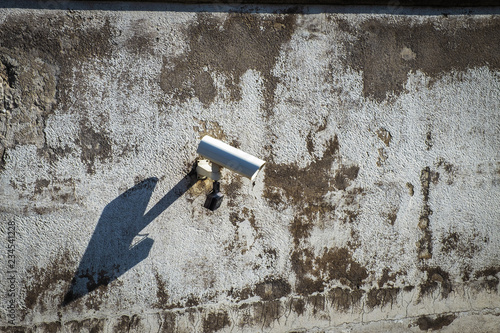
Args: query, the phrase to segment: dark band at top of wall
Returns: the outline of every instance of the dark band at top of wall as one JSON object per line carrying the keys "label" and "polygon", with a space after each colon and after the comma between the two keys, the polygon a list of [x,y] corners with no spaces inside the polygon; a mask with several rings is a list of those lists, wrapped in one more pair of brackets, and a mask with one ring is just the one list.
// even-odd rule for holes
{"label": "dark band at top of wall", "polygon": [[[438,7],[467,7],[490,6],[499,6],[500,4],[498,0],[167,0],[137,0],[135,1],[124,1],[134,3],[149,2],[197,4],[258,4],[281,5],[364,5],[387,6],[395,7],[400,6],[415,6]],[[119,0],[107,0],[110,1],[121,1]]]}

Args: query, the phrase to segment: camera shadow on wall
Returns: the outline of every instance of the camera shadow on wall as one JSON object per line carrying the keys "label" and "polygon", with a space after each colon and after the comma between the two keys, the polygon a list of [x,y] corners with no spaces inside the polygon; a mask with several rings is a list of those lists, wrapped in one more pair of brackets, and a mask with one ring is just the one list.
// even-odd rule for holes
{"label": "camera shadow on wall", "polygon": [[62,306],[65,306],[72,302],[102,286],[106,286],[143,260],[148,257],[154,241],[145,234],[139,234],[142,230],[195,184],[196,176],[192,172],[177,183],[166,195],[147,212],[146,211],[150,199],[158,181],[155,177],[149,178],[141,182],[124,192],[105,207],[101,215],[94,232],[71,282],[69,289],[65,295]]}

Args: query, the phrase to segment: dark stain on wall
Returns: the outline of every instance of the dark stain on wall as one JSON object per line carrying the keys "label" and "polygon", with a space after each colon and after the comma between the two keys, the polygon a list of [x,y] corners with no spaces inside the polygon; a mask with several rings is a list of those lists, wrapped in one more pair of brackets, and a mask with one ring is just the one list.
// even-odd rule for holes
{"label": "dark stain on wall", "polygon": [[320,312],[325,311],[327,303],[326,298],[324,295],[318,294],[314,294],[316,295],[311,295],[306,298],[309,306],[312,307],[313,311],[313,315],[317,315]]}
{"label": "dark stain on wall", "polygon": [[206,106],[210,105],[218,95],[211,73],[216,74],[221,73],[226,75],[225,87],[229,90],[231,99],[237,101],[241,100],[240,78],[247,70],[252,69],[260,72],[264,79],[264,110],[269,113],[273,107],[275,90],[279,79],[273,75],[272,71],[282,46],[290,40],[295,28],[296,17],[292,15],[281,14],[270,17],[256,14],[244,13],[230,13],[224,21],[210,14],[198,14],[195,20],[184,31],[188,44],[188,52],[174,59],[164,58],[160,84],[164,91],[182,102],[195,96]]}
{"label": "dark stain on wall", "polygon": [[340,311],[347,311],[357,304],[359,304],[364,294],[364,290],[358,289],[353,289],[336,287],[336,288],[331,289],[326,292],[326,296],[334,308]]}
{"label": "dark stain on wall", "polygon": [[[228,217],[234,228],[234,237],[225,242],[226,246],[225,249],[228,254],[235,254],[239,256],[244,254],[253,247],[253,244],[248,245],[246,241],[240,241],[240,224],[245,221],[248,221],[254,232],[254,240],[259,239],[263,237],[256,219],[254,211],[247,208],[248,207],[244,207],[239,211],[234,211],[230,212]],[[275,262],[276,258],[276,251],[273,249],[266,249],[258,254],[258,258],[263,259],[255,263],[253,269],[256,270],[260,268],[264,264],[268,266]],[[230,208],[236,207],[235,198],[232,198],[228,204]]]}
{"label": "dark stain on wall", "polygon": [[242,301],[247,299],[250,297],[254,296],[254,292],[252,287],[246,287],[242,289],[241,290],[232,288],[228,291],[227,295],[237,301]]}
{"label": "dark stain on wall", "polygon": [[295,216],[292,222],[289,227],[290,232],[293,238],[293,242],[296,247],[300,245],[302,240],[309,237],[313,226],[312,223],[310,223],[299,217]]}
{"label": "dark stain on wall", "polygon": [[177,325],[177,320],[176,322],[177,314],[174,312],[165,312],[159,314],[159,318],[160,324],[159,332],[164,333],[173,333],[178,331],[176,329]]}
{"label": "dark stain on wall", "polygon": [[246,220],[245,219],[245,218],[240,216],[237,212],[231,212],[229,215],[229,219],[233,226],[237,226],[238,224]]}
{"label": "dark stain on wall", "polygon": [[378,148],[378,159],[376,165],[380,167],[384,166],[385,165],[388,158],[388,156],[386,150],[383,148]]}
{"label": "dark stain on wall", "polygon": [[384,268],[382,272],[383,272],[381,277],[378,281],[377,283],[379,287],[380,288],[381,288],[390,283],[394,283],[396,280],[398,275],[402,275],[404,273],[399,272],[395,273],[389,272],[391,271],[387,268]]}
{"label": "dark stain on wall", "polygon": [[380,102],[386,99],[388,95],[393,94],[398,95],[404,92],[408,73],[419,71],[436,80],[446,73],[464,71],[470,68],[485,66],[494,71],[500,70],[500,35],[498,31],[500,27],[500,19],[491,17],[480,19],[471,17],[465,18],[448,17],[438,24],[428,21],[416,23],[407,18],[398,19],[396,23],[394,18],[369,19],[357,26],[353,26],[344,21],[337,24],[339,28],[355,37],[354,43],[350,38],[344,44],[346,52],[345,65],[362,72],[363,78],[363,95]]}
{"label": "dark stain on wall", "polygon": [[252,304],[253,312],[254,313],[252,321],[254,325],[257,324],[264,327],[270,327],[273,322],[279,320],[284,314],[284,310],[281,302],[277,300],[269,301],[257,302]]}
{"label": "dark stain on wall", "polygon": [[314,154],[315,146],[313,137],[313,133],[311,132],[307,135],[306,140],[306,147],[308,151],[309,154],[312,155]]}
{"label": "dark stain on wall", "polygon": [[396,302],[396,298],[400,291],[400,288],[394,287],[390,287],[388,288],[378,288],[380,289],[374,288],[370,289],[368,293],[367,292],[367,297],[366,304],[371,308],[379,307],[383,307],[387,305],[391,305]]}
{"label": "dark stain on wall", "polygon": [[78,332],[87,331],[90,333],[98,333],[103,331],[104,329],[105,320],[103,319],[98,319],[92,318],[94,319],[85,319],[81,321],[70,321],[65,323],[64,326],[68,328],[71,332]]}
{"label": "dark stain on wall", "polygon": [[51,322],[49,323],[42,323],[34,325],[32,329],[33,329],[34,332],[42,331],[40,332],[57,332],[61,330],[62,326],[60,322]]}
{"label": "dark stain on wall", "polygon": [[432,132],[431,131],[427,131],[425,135],[424,144],[425,142],[426,150],[430,150],[433,146],[434,143],[433,142]]}
{"label": "dark stain on wall", "polygon": [[[28,53],[32,52],[47,62],[63,63],[68,65],[73,61],[83,61],[94,57],[99,58],[110,57],[112,46],[110,38],[113,34],[109,18],[89,16],[83,16],[79,13],[68,13],[68,15],[45,14],[35,16],[31,14],[10,15],[4,22],[0,34],[2,45],[7,48],[21,50]],[[86,23],[91,23],[92,27],[81,28]]]}
{"label": "dark stain on wall", "polygon": [[217,312],[208,313],[203,319],[202,327],[203,329],[203,333],[211,333],[216,332],[226,327],[232,325],[228,315],[227,311],[221,311]]}
{"label": "dark stain on wall", "polygon": [[[301,168],[294,164],[278,164],[271,161],[266,164],[265,175],[265,183],[264,196],[271,206],[279,209],[282,205],[286,204],[285,198],[296,207],[300,209],[302,215],[311,217],[317,214],[334,210],[335,207],[324,202],[323,197],[327,192],[335,190],[331,175],[331,171],[332,163],[337,159],[338,155],[339,143],[336,135],[334,138],[329,140],[322,157],[310,163],[307,167]],[[338,179],[339,183],[350,182],[350,179],[343,179],[347,176],[340,172]],[[350,172],[348,176],[352,178],[354,172]]]}
{"label": "dark stain on wall", "polygon": [[285,280],[280,278],[281,279],[268,279],[263,282],[256,284],[255,289],[255,294],[260,297],[264,301],[275,300],[288,295],[291,291],[291,287],[289,283]]}
{"label": "dark stain on wall", "polygon": [[[28,327],[26,326],[0,326],[0,331],[3,333],[37,333],[41,332],[53,333],[60,332],[68,328],[72,332],[82,332],[78,328],[75,330],[72,329],[73,326],[70,325],[70,323],[77,323],[73,321],[67,322],[62,328],[60,322],[46,323],[36,324]],[[97,333],[102,331],[96,330],[88,330],[89,333]],[[73,327],[81,327],[83,326],[78,325]]]}
{"label": "dark stain on wall", "polygon": [[394,225],[397,219],[397,217],[398,209],[394,209],[387,213],[386,214],[388,223],[391,225]]}
{"label": "dark stain on wall", "polygon": [[359,288],[362,283],[368,276],[367,270],[354,260],[348,250],[344,248],[329,249],[325,248],[320,256],[316,257],[314,264],[317,272],[314,274],[326,281],[337,280],[343,284],[351,287],[352,289]]}
{"label": "dark stain on wall", "polygon": [[141,318],[137,315],[134,315],[130,317],[126,315],[122,315],[124,316],[121,316],[117,324],[113,327],[113,332],[120,333],[125,332],[129,332],[132,330],[138,330],[140,327]]}
{"label": "dark stain on wall", "polygon": [[449,254],[455,253],[462,257],[473,258],[474,256],[481,248],[479,245],[482,241],[487,243],[487,238],[482,239],[478,234],[468,235],[470,234],[459,233],[455,231],[444,235],[441,239],[442,251]]}
{"label": "dark stain on wall", "polygon": [[[359,187],[355,187],[347,189],[343,192],[341,201],[344,206],[342,209],[336,207],[336,211],[345,215],[339,219],[344,223],[351,223],[355,222],[359,214],[360,204],[361,198],[366,195],[365,190]],[[355,241],[354,234],[350,234],[353,236],[353,241]],[[352,232],[355,233],[355,229],[352,229]]]}
{"label": "dark stain on wall", "polygon": [[[346,216],[339,222],[353,222],[358,214],[355,208],[356,197],[363,194],[363,190],[358,188],[351,188],[359,172],[359,167],[355,165],[341,165],[332,173],[332,163],[338,159],[339,142],[337,136],[328,141],[322,157],[315,160],[306,167],[301,168],[293,164],[277,164],[270,161],[266,167],[264,196],[271,206],[278,210],[289,203],[297,210],[289,227],[293,239],[294,247],[291,253],[292,268],[296,276],[295,292],[303,296],[308,296],[317,292],[324,292],[330,284],[336,282],[350,288],[352,292],[359,289],[368,275],[367,270],[354,260],[349,249],[345,248],[324,248],[322,252],[318,254],[306,246],[306,241],[310,234],[316,220],[320,220],[329,214],[335,213],[336,208],[334,204],[325,200],[324,196],[331,191],[342,191],[342,204],[353,209],[345,209],[341,212]],[[363,294],[347,295],[343,294],[339,299],[345,299],[338,305],[355,303]]]}
{"label": "dark stain on wall", "polygon": [[80,160],[87,166],[87,173],[91,174],[95,174],[95,162],[98,160],[103,163],[109,160],[112,155],[112,144],[107,134],[101,131],[97,132],[95,129],[83,121],[80,125],[80,129],[79,136],[76,142],[81,148]]}
{"label": "dark stain on wall", "polygon": [[415,287],[411,285],[408,285],[403,287],[403,291],[407,292],[411,292]]}
{"label": "dark stain on wall", "polygon": [[39,268],[35,266],[27,270],[27,276],[30,278],[24,282],[25,284],[26,292],[24,301],[27,311],[33,311],[38,304],[41,307],[42,313],[45,308],[45,302],[50,300],[49,294],[52,290],[56,290],[62,284],[64,285],[71,280],[72,276],[71,268],[75,263],[69,252],[65,252],[53,260],[53,262],[45,267]]}
{"label": "dark stain on wall", "polygon": [[[278,256],[277,250],[274,248],[265,248],[263,252],[258,254],[257,257],[262,260],[265,265],[266,268],[269,269],[275,266],[277,262]],[[257,265],[256,268],[259,269],[261,265]]]}
{"label": "dark stain on wall", "polygon": [[347,167],[346,166],[342,166],[336,171],[333,181],[334,179],[335,188],[339,190],[344,190],[348,187],[350,186],[352,181],[357,178],[359,170],[359,167],[355,165]]}
{"label": "dark stain on wall", "polygon": [[309,314],[321,317],[324,313],[324,311],[328,311],[328,307],[331,307],[337,311],[345,312],[352,311],[352,309],[355,305],[360,304],[362,298],[365,293],[362,289],[351,290],[348,288],[335,287],[325,292],[326,293],[315,294],[298,298],[294,297],[289,300],[285,307],[293,311],[298,315],[307,315]]}
{"label": "dark stain on wall", "polygon": [[222,185],[225,193],[228,200],[228,206],[232,208],[238,207],[239,203],[238,202],[238,198],[242,197],[241,196],[243,184],[242,181],[241,176],[238,175],[233,173],[232,178],[230,182]]}
{"label": "dark stain on wall", "polygon": [[291,292],[291,287],[288,281],[282,278],[268,277],[263,280],[265,281],[257,283],[253,286],[246,287],[240,290],[231,289],[228,293],[228,296],[238,301],[242,301],[254,296],[259,296],[262,301],[278,300],[283,297],[288,296]]}
{"label": "dark stain on wall", "polygon": [[480,280],[485,289],[487,289],[493,291],[498,291],[498,287],[500,280],[498,275],[500,272],[500,267],[498,267],[492,266],[479,271],[474,274],[475,278]]}
{"label": "dark stain on wall", "polygon": [[185,301],[184,306],[177,305],[179,306],[176,307],[195,307],[199,305],[201,303],[199,298],[191,294],[190,294]]}
{"label": "dark stain on wall", "polygon": [[291,306],[294,312],[299,316],[303,315],[304,311],[305,313],[305,308],[306,304],[303,298],[292,298],[291,301]]}
{"label": "dark stain on wall", "polygon": [[0,142],[0,172],[1,172],[5,169],[6,157],[6,147],[5,147],[3,142]]}
{"label": "dark stain on wall", "polygon": [[156,296],[157,298],[157,302],[153,305],[158,308],[164,308],[162,309],[168,308],[169,301],[169,297],[167,288],[166,283],[161,277],[157,271],[154,273],[157,286]]}
{"label": "dark stain on wall", "polygon": [[50,180],[44,179],[37,179],[35,182],[34,190],[34,194],[41,194],[44,188],[45,188],[50,184]]}
{"label": "dark stain on wall", "polygon": [[292,268],[296,275],[297,281],[295,288],[297,293],[304,296],[309,295],[315,292],[323,292],[328,284],[334,281],[339,281],[342,285],[347,286],[354,290],[360,288],[364,281],[368,276],[368,271],[353,259],[350,252],[345,248],[337,248],[329,249],[325,248],[321,254],[316,257],[310,249],[296,249],[291,255]]}
{"label": "dark stain on wall", "polygon": [[454,178],[455,178],[458,171],[458,168],[443,158],[439,158],[437,164],[436,164],[438,168],[444,170],[447,177],[446,184],[450,185],[454,183]]}
{"label": "dark stain on wall", "polygon": [[[75,192],[75,182],[73,178],[58,179],[52,176],[50,180],[46,179],[39,179],[35,180],[34,195],[29,198],[36,202],[34,209],[37,213],[41,214],[52,211],[57,210],[56,204],[72,204],[78,201]],[[50,198],[51,203],[48,207],[42,206],[40,202],[42,198]]]}
{"label": "dark stain on wall", "polygon": [[432,174],[429,167],[425,167],[421,172],[420,178],[421,182],[421,186],[423,198],[423,205],[418,223],[418,227],[422,230],[423,234],[420,238],[417,244],[418,252],[418,258],[422,260],[428,259],[432,258],[433,245],[432,244],[432,232],[429,227],[430,220],[429,218],[432,213],[429,203],[430,186],[432,179]]}
{"label": "dark stain on wall", "polygon": [[426,273],[427,277],[425,281],[420,284],[420,297],[430,294],[439,288],[442,298],[446,298],[452,290],[452,284],[449,273],[448,273],[439,267],[429,267],[422,269]]}
{"label": "dark stain on wall", "polygon": [[204,136],[208,135],[212,137],[220,140],[226,142],[229,140],[223,128],[218,121],[213,121],[196,119],[198,123],[198,125],[193,126],[193,130],[199,133],[199,137],[201,140]]}
{"label": "dark stain on wall", "polygon": [[414,188],[413,184],[412,184],[409,182],[407,182],[406,185],[407,186],[409,195],[412,196],[414,195]]}
{"label": "dark stain on wall", "polygon": [[154,55],[154,49],[153,51],[154,44],[158,42],[159,36],[158,29],[154,30],[150,28],[148,20],[144,19],[138,19],[131,22],[131,29],[133,34],[130,38],[126,40],[125,45],[126,49],[130,52],[139,56],[146,55]]}
{"label": "dark stain on wall", "polygon": [[[66,89],[73,79],[73,66],[91,58],[102,58],[109,57],[113,48],[110,40],[113,35],[109,19],[104,19],[92,17],[82,17],[78,15],[37,15],[36,18],[29,14],[25,15],[11,16],[1,25],[0,36],[1,45],[9,49],[17,51],[22,55],[32,55],[40,58],[49,65],[58,66],[59,80],[57,88],[58,92],[58,101],[63,103],[67,110],[71,102],[67,100]],[[92,22],[96,27],[82,28],[82,23]]]}
{"label": "dark stain on wall", "polygon": [[451,315],[445,315],[439,316],[435,318],[431,318],[427,316],[423,316],[419,318],[415,323],[419,326],[420,330],[426,331],[431,330],[439,330],[444,327],[449,325],[456,319],[455,315],[449,314]]}

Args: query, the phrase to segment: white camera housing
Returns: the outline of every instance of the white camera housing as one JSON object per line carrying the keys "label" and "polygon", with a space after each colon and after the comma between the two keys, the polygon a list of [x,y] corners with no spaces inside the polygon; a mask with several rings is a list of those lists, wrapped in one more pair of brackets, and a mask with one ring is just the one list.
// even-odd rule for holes
{"label": "white camera housing", "polygon": [[199,144],[197,151],[198,154],[212,162],[212,167],[202,160],[198,162],[197,172],[199,176],[210,178],[215,181],[220,179],[219,167],[223,167],[233,171],[253,181],[266,162],[254,156],[244,152],[221,141],[209,136],[204,136]]}

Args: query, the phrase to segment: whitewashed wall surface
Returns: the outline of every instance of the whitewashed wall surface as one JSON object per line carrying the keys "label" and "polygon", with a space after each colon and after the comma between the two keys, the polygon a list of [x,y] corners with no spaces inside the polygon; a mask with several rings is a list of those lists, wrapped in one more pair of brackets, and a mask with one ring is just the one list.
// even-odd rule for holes
{"label": "whitewashed wall surface", "polygon": [[[0,291],[0,332],[301,332],[500,332],[500,8],[474,9],[375,7],[286,7],[257,5],[190,5],[64,2],[39,1],[0,6]],[[213,212],[202,207],[212,183],[192,175],[198,143],[206,133],[268,162],[254,182],[222,168],[221,189],[225,197],[221,207]]]}

